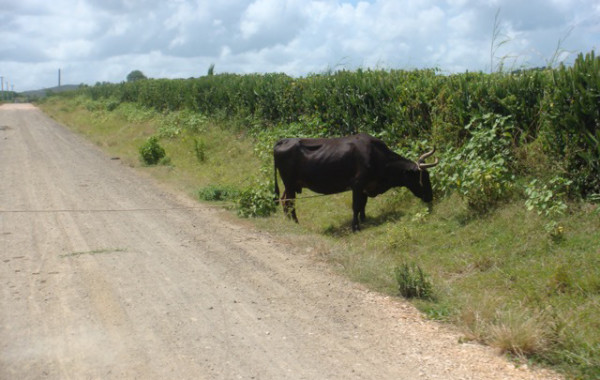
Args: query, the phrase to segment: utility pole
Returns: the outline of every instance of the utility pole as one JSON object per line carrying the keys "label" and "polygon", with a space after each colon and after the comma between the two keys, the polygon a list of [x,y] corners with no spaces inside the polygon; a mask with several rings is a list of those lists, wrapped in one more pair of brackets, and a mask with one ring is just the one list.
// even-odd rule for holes
{"label": "utility pole", "polygon": [[0,99],[3,100],[4,100],[4,76],[0,76],[1,86],[1,97]]}
{"label": "utility pole", "polygon": [[59,67],[58,72],[58,87],[62,86],[61,85],[61,70]]}

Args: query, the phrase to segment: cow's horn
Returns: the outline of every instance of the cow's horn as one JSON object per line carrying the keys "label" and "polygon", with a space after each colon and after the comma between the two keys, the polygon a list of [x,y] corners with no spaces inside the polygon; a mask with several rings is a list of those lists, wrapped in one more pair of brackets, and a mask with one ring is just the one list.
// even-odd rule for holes
{"label": "cow's horn", "polygon": [[435,145],[432,150],[429,152],[425,153],[419,157],[419,159],[417,161],[419,164],[424,162],[424,160],[434,154],[435,150],[436,150]]}
{"label": "cow's horn", "polygon": [[418,162],[418,165],[419,169],[425,169],[433,167],[437,165],[439,161],[440,160],[436,157],[435,161],[432,163],[424,163]]}
{"label": "cow's horn", "polygon": [[439,161],[439,160],[436,156],[436,158],[434,162],[428,164],[424,162],[426,158],[430,157],[431,156],[435,153],[436,147],[435,149],[435,145],[432,150],[429,152],[425,153],[419,157],[418,161],[417,159],[417,164],[420,170],[433,167],[437,165]]}

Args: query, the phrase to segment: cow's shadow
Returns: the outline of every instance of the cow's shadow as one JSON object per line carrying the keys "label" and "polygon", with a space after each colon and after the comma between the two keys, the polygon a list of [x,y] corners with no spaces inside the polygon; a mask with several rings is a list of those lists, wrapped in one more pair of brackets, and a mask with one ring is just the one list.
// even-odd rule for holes
{"label": "cow's shadow", "polygon": [[[406,212],[399,210],[392,210],[386,211],[377,214],[367,212],[367,217],[365,221],[360,223],[361,230],[379,226],[388,223],[393,223],[401,221],[406,216]],[[338,237],[348,236],[352,234],[352,219],[350,218],[347,222],[337,225],[331,224],[322,229],[322,233],[329,236]]]}

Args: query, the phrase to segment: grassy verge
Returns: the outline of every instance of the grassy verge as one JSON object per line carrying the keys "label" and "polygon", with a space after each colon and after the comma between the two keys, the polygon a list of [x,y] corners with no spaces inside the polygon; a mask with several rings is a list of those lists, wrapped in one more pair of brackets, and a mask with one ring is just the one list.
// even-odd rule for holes
{"label": "grassy verge", "polygon": [[[462,199],[455,195],[439,200],[431,212],[405,190],[393,190],[367,203],[367,220],[361,233],[351,233],[351,197],[349,193],[297,200],[299,224],[285,222],[281,212],[266,218],[254,219],[257,228],[269,230],[306,247],[318,257],[329,262],[352,279],[384,293],[399,295],[397,270],[408,264],[421,268],[432,284],[432,296],[427,300],[413,301],[428,317],[458,325],[464,333],[464,340],[476,340],[498,348],[521,361],[544,363],[577,378],[600,378],[600,227],[600,214],[597,206],[588,204],[569,204],[569,211],[549,222],[547,217],[528,210],[523,197],[516,194],[510,202],[500,204],[494,211],[483,216],[473,214]],[[82,98],[48,100],[42,107],[48,114],[82,134],[114,156],[194,196],[201,190],[208,194],[230,194],[265,180],[271,174],[268,162],[255,153],[256,144],[250,138],[230,127],[201,118],[188,125],[190,118],[178,118],[177,114],[162,114],[122,104],[110,111]],[[169,158],[167,165],[147,167],[140,163],[138,149],[149,137],[157,134]],[[305,190],[303,197],[312,195]],[[431,176],[435,182],[435,168]]]}
{"label": "grassy verge", "polygon": [[[114,157],[118,157],[129,166],[138,168],[163,181],[168,182],[196,198],[198,190],[209,186],[224,187],[240,187],[250,183],[252,177],[245,177],[249,173],[253,173],[260,164],[258,158],[252,154],[253,148],[252,143],[241,135],[225,130],[205,119],[198,119],[191,128],[184,128],[175,114],[166,115],[152,110],[143,109],[130,104],[123,104],[110,111],[102,104],[89,101],[82,97],[68,99],[51,98],[39,105],[46,113],[86,138]],[[140,158],[139,149],[151,136],[158,136],[161,145],[166,151],[167,156],[162,165],[150,166],[144,164]],[[202,160],[197,156],[200,148],[202,152]]]}

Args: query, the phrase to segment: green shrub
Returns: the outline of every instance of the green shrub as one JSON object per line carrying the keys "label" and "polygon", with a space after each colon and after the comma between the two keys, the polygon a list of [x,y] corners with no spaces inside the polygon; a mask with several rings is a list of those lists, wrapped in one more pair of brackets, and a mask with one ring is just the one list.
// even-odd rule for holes
{"label": "green shrub", "polygon": [[544,229],[549,237],[555,242],[561,242],[564,238],[564,227],[554,219],[566,213],[567,205],[564,200],[572,181],[559,176],[555,176],[546,184],[540,185],[537,179],[532,180],[525,188],[525,193],[527,197],[525,204],[529,211],[535,210],[538,214],[550,219],[544,224]]}
{"label": "green shrub", "polygon": [[165,159],[166,153],[163,147],[159,144],[159,140],[157,136],[150,136],[147,140],[139,149],[142,161],[144,163],[147,165],[155,165],[162,161],[161,160]]}
{"label": "green shrub", "polygon": [[421,267],[413,263],[409,265],[408,263],[404,263],[399,267],[395,269],[395,274],[399,289],[401,295],[406,298],[416,298],[428,300],[432,300],[434,297],[432,284],[421,268]]}
{"label": "green shrub", "polygon": [[208,121],[207,117],[201,114],[188,111],[187,115],[183,122],[184,128],[193,133],[199,133],[203,131],[205,125]]}
{"label": "green shrub", "polygon": [[237,212],[240,217],[266,217],[272,214],[276,211],[276,204],[273,200],[273,193],[272,191],[273,187],[269,183],[264,183],[257,186],[248,188],[242,191],[239,195],[237,206]]}
{"label": "green shrub", "polygon": [[527,199],[525,202],[526,206],[529,211],[535,210],[539,215],[543,215],[547,217],[562,215],[566,211],[567,206],[563,199],[568,192],[568,188],[572,183],[572,181],[556,176],[550,180],[548,184],[541,185],[537,179],[532,180],[525,188],[525,192]]}
{"label": "green shrub", "polygon": [[118,108],[118,107],[120,104],[119,100],[114,98],[109,98],[106,102],[106,110],[111,112]]}
{"label": "green shrub", "polygon": [[182,122],[178,112],[170,112],[162,117],[160,126],[158,130],[158,135],[162,138],[172,138],[176,137],[180,135],[182,131],[182,127],[181,126]]}
{"label": "green shrub", "polygon": [[231,187],[215,185],[211,185],[206,187],[199,190],[198,195],[199,199],[207,201],[222,201],[235,199],[239,194],[237,190]]}
{"label": "green shrub", "polygon": [[467,202],[470,209],[480,213],[485,212],[510,195],[514,180],[514,174],[510,167],[512,159],[511,144],[511,136],[512,125],[509,117],[492,114],[488,114],[475,118],[465,127],[470,137],[461,148],[449,148],[440,163],[439,170],[436,170],[436,190],[445,194],[455,191]]}

